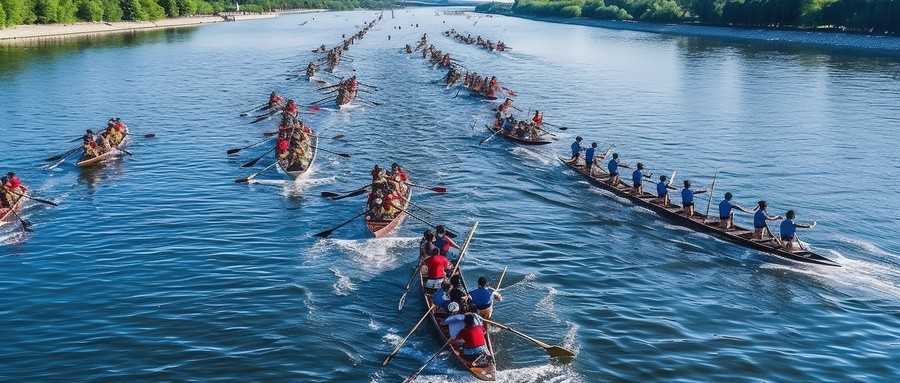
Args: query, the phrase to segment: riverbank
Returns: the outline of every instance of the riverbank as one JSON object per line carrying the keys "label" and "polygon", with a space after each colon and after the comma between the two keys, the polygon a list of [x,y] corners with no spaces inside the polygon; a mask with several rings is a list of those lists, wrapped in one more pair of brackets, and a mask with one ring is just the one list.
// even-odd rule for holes
{"label": "riverbank", "polygon": [[490,15],[498,15],[521,18],[538,21],[614,29],[685,36],[718,38],[728,40],[744,40],[796,44],[824,47],[873,51],[894,55],[900,55],[900,37],[828,32],[789,30],[779,30],[759,28],[744,28],[682,24],[678,23],[666,24],[637,21],[613,20],[605,20],[586,18],[543,17],[502,13],[477,12]]}
{"label": "riverbank", "polygon": [[[83,22],[71,24],[48,24],[20,25],[0,30],[0,41],[55,39],[97,34],[131,32],[135,31],[174,28],[200,26],[208,24],[230,21],[244,21],[279,17],[282,13],[244,14],[232,12],[218,15],[173,18],[144,22],[127,21],[110,23],[104,22]],[[328,11],[325,9],[311,9],[307,10],[293,10],[284,13],[311,13]]]}

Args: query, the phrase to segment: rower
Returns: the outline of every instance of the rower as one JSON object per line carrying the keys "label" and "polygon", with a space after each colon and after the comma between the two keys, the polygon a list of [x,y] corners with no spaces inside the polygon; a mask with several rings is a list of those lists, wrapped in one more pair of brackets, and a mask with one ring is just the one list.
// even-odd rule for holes
{"label": "rower", "polygon": [[734,210],[738,210],[746,213],[750,213],[750,211],[742,207],[731,202],[733,196],[730,192],[726,192],[723,201],[721,201],[719,205],[720,227],[726,231],[733,227],[733,220]]}
{"label": "rower", "polygon": [[640,162],[638,162],[635,169],[632,174],[632,180],[633,184],[632,187],[634,195],[641,196],[643,193],[643,187],[642,189],[643,179],[644,175],[643,174],[644,165]]}
{"label": "rower", "polygon": [[288,116],[296,118],[298,113],[298,107],[296,103],[293,99],[289,99],[291,100],[288,100],[287,104],[284,109],[284,113]]}
{"label": "rower", "polygon": [[436,238],[434,242],[435,247],[439,250],[442,255],[447,256],[450,249],[453,248],[459,249],[459,247],[450,237],[446,235],[446,228],[442,225],[437,225],[435,228],[435,236]]}
{"label": "rower", "polygon": [[592,172],[596,151],[598,145],[595,141],[591,145],[591,147],[585,150],[585,165],[586,171],[590,177],[592,176]]}
{"label": "rower", "polygon": [[755,210],[754,219],[754,232],[753,239],[763,240],[768,230],[767,221],[776,221],[785,218],[781,216],[769,216],[767,210],[767,202],[764,200],[760,200]]}
{"label": "rower", "polygon": [[572,165],[577,165],[576,163],[579,158],[580,154],[582,150],[581,143],[583,139],[581,136],[577,136],[575,140],[571,145],[571,157],[568,163]]}
{"label": "rower", "polygon": [[489,319],[491,318],[493,309],[492,307],[494,300],[499,301],[503,300],[501,294],[494,289],[487,286],[487,279],[483,276],[478,278],[478,288],[471,291],[469,293],[471,301],[478,310],[479,315],[484,318]]}
{"label": "rower", "polygon": [[427,272],[427,279],[425,285],[426,290],[430,290],[432,291],[442,287],[445,278],[447,274],[452,268],[449,261],[445,256],[441,254],[438,248],[435,248],[429,257],[425,259],[423,265]]}
{"label": "rower", "polygon": [[0,208],[11,208],[12,206],[11,200],[9,197],[5,186],[7,182],[7,177],[3,175],[0,179]]}
{"label": "rower", "polygon": [[283,97],[279,96],[274,90],[270,95],[268,103],[268,107],[269,109],[274,108],[281,104],[283,101]]}
{"label": "rower", "polygon": [[419,251],[420,261],[424,260],[432,253],[432,249],[436,248],[434,245],[434,234],[431,229],[426,229],[420,242]]}
{"label": "rower", "polygon": [[542,125],[543,115],[540,111],[535,111],[535,113],[531,121],[535,124],[534,125],[539,127]]}
{"label": "rower", "polygon": [[784,249],[788,251],[794,251],[795,238],[799,246],[799,241],[796,235],[796,228],[807,228],[811,229],[816,227],[816,222],[809,224],[800,224],[793,221],[796,215],[794,210],[788,210],[785,215],[785,220],[780,225],[780,234]]}
{"label": "rower", "polygon": [[13,172],[8,172],[1,183],[4,200],[8,208],[12,206],[27,192],[27,188],[22,183],[19,177]]}
{"label": "rower", "polygon": [[607,169],[609,173],[609,181],[608,181],[610,185],[616,187],[620,181],[619,177],[618,168],[620,167],[629,168],[620,162],[618,153],[613,153],[612,158],[607,165]]}
{"label": "rower", "polygon": [[289,153],[290,144],[288,138],[282,136],[277,139],[276,146],[277,155],[279,159],[286,159]]}
{"label": "rower", "polygon": [[689,217],[693,217],[694,213],[694,195],[699,194],[706,193],[707,191],[702,189],[696,191],[691,189],[691,184],[690,180],[685,179],[683,183],[684,187],[681,192],[682,204],[683,209],[685,216]]}
{"label": "rower", "polygon": [[83,142],[82,146],[83,150],[83,156],[87,159],[96,157],[98,155],[97,150],[97,146],[96,139],[92,130],[87,128],[85,135],[83,137]]}
{"label": "rower", "polygon": [[659,178],[659,182],[656,184],[657,196],[659,204],[664,207],[668,207],[670,202],[668,194],[668,190],[671,189],[675,190],[675,188],[670,185],[672,180],[668,180],[668,177],[662,174]]}
{"label": "rower", "polygon": [[450,283],[452,287],[449,295],[451,301],[457,303],[460,307],[462,311],[468,311],[467,309],[469,305],[469,298],[467,293],[465,289],[462,284],[463,284],[461,276],[458,274],[453,274],[450,279]]}
{"label": "rower", "polygon": [[448,305],[455,303],[450,300],[449,292],[451,291],[452,285],[447,281],[443,281],[440,289],[436,290],[432,296],[432,303],[436,306],[438,310],[448,310]]}
{"label": "rower", "polygon": [[450,302],[447,307],[447,310],[450,315],[444,319],[443,324],[448,325],[449,334],[451,338],[456,338],[461,330],[465,327],[465,315],[460,312],[460,305],[455,302]]}
{"label": "rower", "polygon": [[489,356],[486,344],[485,331],[484,327],[477,323],[476,316],[472,312],[465,315],[465,321],[466,327],[460,331],[455,340],[456,344],[462,346],[463,355],[467,360],[474,361],[479,359],[486,355]]}

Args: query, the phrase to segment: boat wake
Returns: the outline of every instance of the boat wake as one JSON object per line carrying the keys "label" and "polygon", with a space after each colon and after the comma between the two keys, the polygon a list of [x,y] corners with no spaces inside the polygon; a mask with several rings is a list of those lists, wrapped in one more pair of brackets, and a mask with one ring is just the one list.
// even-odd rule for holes
{"label": "boat wake", "polygon": [[336,279],[332,286],[334,291],[336,295],[341,296],[348,296],[352,292],[356,290],[356,286],[349,277],[341,273],[340,270],[335,267],[328,268],[334,275]]}
{"label": "boat wake", "polygon": [[831,258],[844,267],[812,266],[801,268],[790,265],[768,264],[761,266],[762,269],[772,269],[783,270],[794,273],[799,273],[834,282],[839,284],[844,288],[856,289],[870,292],[881,295],[885,295],[895,298],[900,298],[900,285],[895,281],[900,281],[900,271],[891,266],[870,261],[847,258],[837,251],[829,250]]}
{"label": "boat wake", "polygon": [[[586,381],[581,376],[577,374],[571,366],[546,364],[548,365],[502,370],[498,370],[496,382],[503,383],[581,383]],[[415,380],[418,382],[445,383],[454,383],[471,382],[472,378],[468,375],[432,375],[428,376],[424,375]]]}
{"label": "boat wake", "polygon": [[515,146],[510,150],[513,154],[519,157],[523,157],[529,160],[532,160],[537,162],[544,166],[549,166],[554,164],[558,162],[555,156],[544,153],[539,152],[535,150],[521,146]]}

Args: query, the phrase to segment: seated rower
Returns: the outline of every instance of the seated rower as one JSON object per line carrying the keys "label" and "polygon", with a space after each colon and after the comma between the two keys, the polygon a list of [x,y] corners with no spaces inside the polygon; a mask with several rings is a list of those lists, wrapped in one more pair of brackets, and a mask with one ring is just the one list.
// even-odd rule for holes
{"label": "seated rower", "polygon": [[793,221],[796,215],[794,210],[788,210],[785,215],[785,220],[780,225],[780,235],[784,249],[790,252],[795,250],[795,241],[799,246],[799,241],[796,237],[796,228],[807,228],[811,229],[816,227],[816,222],[809,224],[798,224]]}
{"label": "seated rower", "polygon": [[272,109],[278,107],[283,101],[283,97],[280,96],[274,91],[270,94],[267,106],[268,109]]}
{"label": "seated rower", "polygon": [[725,231],[726,231],[734,227],[733,222],[734,210],[738,210],[746,213],[750,213],[750,211],[738,205],[731,202],[733,196],[730,192],[726,192],[723,201],[721,201],[719,205],[720,227]]}
{"label": "seated rower", "polygon": [[668,190],[671,189],[675,190],[675,188],[671,186],[671,180],[669,180],[667,176],[663,175],[659,176],[659,181],[656,185],[657,197],[657,201],[660,205],[664,207],[668,207],[670,202],[668,194]]}
{"label": "seated rower", "polygon": [[27,188],[22,183],[19,177],[13,172],[8,172],[6,176],[2,177],[2,182],[0,182],[0,188],[2,188],[2,199],[5,207],[13,207],[27,192]]}
{"label": "seated rower", "polygon": [[287,158],[289,153],[289,149],[290,147],[288,139],[285,137],[278,137],[276,144],[276,152],[279,160],[283,160]]}
{"label": "seated rower", "polygon": [[298,114],[298,107],[295,100],[291,99],[289,100],[288,100],[287,104],[284,109],[284,114],[293,118],[296,118]]}
{"label": "seated rower", "polygon": [[12,207],[13,203],[12,204],[13,199],[10,199],[5,186],[7,182],[7,177],[3,175],[0,179],[0,208],[4,209]]}
{"label": "seated rower", "polygon": [[396,217],[399,212],[399,208],[402,204],[398,201],[402,198],[396,191],[392,191],[386,195],[383,199],[383,216],[382,220],[391,220]]}
{"label": "seated rower", "polygon": [[423,267],[427,274],[425,288],[431,291],[441,288],[447,273],[451,271],[451,266],[449,261],[445,256],[441,254],[439,250],[435,247],[429,257],[424,260]]}
{"label": "seated rower", "polygon": [[445,280],[442,284],[440,289],[436,290],[432,296],[432,302],[436,307],[436,311],[447,311],[449,306],[452,302],[450,298],[449,294],[452,288],[451,284]]}
{"label": "seated rower", "polygon": [[448,305],[447,310],[450,315],[444,319],[443,324],[448,325],[449,334],[451,338],[456,338],[461,330],[465,327],[465,315],[461,313],[459,304],[455,302],[450,302]]}
{"label": "seated rower", "polygon": [[768,228],[767,221],[776,221],[785,218],[781,216],[769,216],[767,210],[767,202],[763,200],[760,200],[755,210],[754,219],[754,230],[753,239],[762,240],[767,236]]}
{"label": "seated rower", "polygon": [[369,198],[367,202],[367,206],[370,213],[367,216],[367,220],[374,221],[379,221],[383,219],[383,194],[381,190],[373,188],[373,192],[369,193]]}
{"label": "seated rower", "polygon": [[83,137],[83,142],[82,146],[83,152],[83,157],[86,159],[95,158],[98,154],[96,139],[92,130],[88,129]]}
{"label": "seated rower", "polygon": [[466,326],[459,333],[455,339],[457,345],[462,346],[463,356],[470,361],[475,361],[489,355],[486,343],[485,330],[483,326],[479,324],[474,314],[470,313],[465,315],[465,322]]}
{"label": "seated rower", "polygon": [[643,193],[643,189],[642,187],[644,175],[643,174],[644,165],[640,162],[638,162],[635,169],[632,174],[632,183],[633,181],[632,190],[634,195],[641,196]]}
{"label": "seated rower", "polygon": [[576,165],[579,158],[582,150],[581,143],[583,139],[581,136],[577,136],[575,140],[571,145],[571,158],[567,163],[572,165]]}
{"label": "seated rower", "polygon": [[535,113],[533,117],[532,116],[532,121],[535,126],[540,127],[542,124],[543,118],[543,114],[539,111],[535,111]]}
{"label": "seated rower", "polygon": [[427,229],[424,233],[419,245],[419,262],[423,261],[432,253],[432,249],[436,248],[434,244],[434,234],[431,229]]}
{"label": "seated rower", "polygon": [[688,217],[693,217],[695,209],[694,198],[695,195],[705,193],[708,191],[702,189],[696,191],[691,189],[691,184],[690,180],[685,179],[683,183],[684,187],[681,192],[681,199],[684,214]]}
{"label": "seated rower", "polygon": [[446,232],[446,228],[442,225],[437,225],[435,228],[435,236],[436,238],[434,242],[435,247],[439,250],[442,255],[447,256],[451,248],[459,249],[459,246],[448,236]]}
{"label": "seated rower", "polygon": [[478,314],[482,317],[488,319],[492,318],[493,304],[494,300],[501,301],[503,297],[496,290],[487,286],[487,278],[481,276],[478,280],[478,288],[468,292],[472,303],[478,311]]}

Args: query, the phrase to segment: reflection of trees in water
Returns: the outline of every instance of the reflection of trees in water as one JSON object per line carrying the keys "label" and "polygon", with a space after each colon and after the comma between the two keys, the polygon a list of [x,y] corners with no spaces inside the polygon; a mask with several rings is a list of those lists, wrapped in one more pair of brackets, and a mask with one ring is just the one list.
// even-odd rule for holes
{"label": "reflection of trees in water", "polygon": [[52,58],[58,55],[66,54],[90,48],[119,48],[130,47],[150,43],[172,43],[184,40],[196,31],[196,26],[170,29],[141,31],[106,33],[67,38],[16,40],[0,42],[0,76],[13,75],[26,67],[31,60],[38,58]]}

